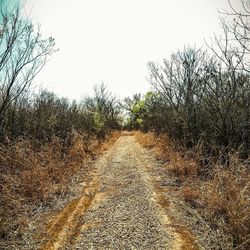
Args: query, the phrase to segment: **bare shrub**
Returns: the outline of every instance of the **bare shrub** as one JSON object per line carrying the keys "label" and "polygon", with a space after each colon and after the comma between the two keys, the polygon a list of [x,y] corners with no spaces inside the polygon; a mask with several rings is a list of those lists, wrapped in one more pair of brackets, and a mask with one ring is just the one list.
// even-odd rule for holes
{"label": "bare shrub", "polygon": [[67,192],[70,182],[80,169],[85,169],[86,175],[90,169],[85,165],[86,159],[91,159],[101,153],[117,140],[121,133],[117,132],[112,134],[105,140],[98,140],[94,137],[89,138],[85,135],[80,135],[75,132],[72,136],[72,144],[65,149],[62,141],[58,137],[54,137],[51,141],[46,144],[42,144],[38,150],[36,145],[41,143],[32,140],[20,139],[15,142],[11,142],[11,145],[1,145],[0,150],[0,169],[2,174],[0,177],[0,192],[1,196],[0,207],[0,216],[1,220],[0,227],[0,235],[3,239],[22,237],[29,220],[29,215],[34,207],[50,203],[58,196]]}
{"label": "bare shrub", "polygon": [[242,161],[239,157],[239,154],[235,153],[229,155],[229,165],[222,165],[220,160],[216,162],[205,172],[209,174],[209,178],[201,178],[200,172],[205,170],[199,164],[201,155],[189,152],[165,135],[157,135],[151,132],[144,134],[140,132],[135,133],[138,142],[148,148],[152,148],[155,152],[157,158],[162,160],[170,175],[176,177],[178,181],[180,191],[185,202],[191,206],[195,210],[194,224],[205,223],[211,232],[207,232],[206,236],[215,249],[248,249],[250,244],[249,240],[250,228],[250,185],[249,160]]}

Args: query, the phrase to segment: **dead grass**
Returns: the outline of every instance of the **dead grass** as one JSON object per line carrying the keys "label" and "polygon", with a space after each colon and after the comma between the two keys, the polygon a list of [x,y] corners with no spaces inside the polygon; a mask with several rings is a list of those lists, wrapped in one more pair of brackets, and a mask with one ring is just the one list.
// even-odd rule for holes
{"label": "dead grass", "polygon": [[198,190],[194,190],[194,189],[188,186],[184,186],[182,190],[184,200],[190,204],[191,204],[192,207],[196,207],[197,203],[197,201],[200,197],[200,192]]}
{"label": "dead grass", "polygon": [[[229,155],[229,166],[221,165],[216,162],[211,166],[209,166],[209,176],[211,177],[204,180],[203,170],[207,176],[208,170],[204,166],[200,167],[198,163],[200,162],[200,155],[192,154],[172,141],[165,135],[157,135],[150,133],[145,134],[140,132],[135,132],[138,142],[148,148],[152,148],[156,154],[158,160],[162,161],[171,176],[175,176],[179,186],[178,190],[187,206],[190,206],[199,220],[194,223],[199,231],[199,225],[205,224],[208,229],[206,233],[206,240],[211,241],[210,248],[203,248],[208,249],[224,249],[250,249],[250,184],[249,161],[241,161],[237,154]],[[193,159],[190,157],[193,155]]]}
{"label": "dead grass", "polygon": [[114,132],[105,141],[100,141],[93,137],[90,138],[84,135],[80,135],[76,133],[72,133],[71,143],[66,147],[60,139],[56,137],[51,140],[51,142],[41,145],[39,142],[25,139],[20,139],[14,142],[0,146],[0,169],[1,173],[0,180],[0,238],[2,242],[15,240],[16,241],[22,240],[24,230],[29,224],[29,216],[36,206],[45,206],[53,203],[58,195],[63,195],[67,193],[71,182],[80,169],[86,170],[86,174],[89,170],[89,166],[84,164],[87,159],[94,159],[108,148],[120,136],[120,132]]}
{"label": "dead grass", "polygon": [[181,181],[188,177],[192,177],[197,176],[198,172],[198,167],[197,163],[193,160],[183,151],[184,149],[179,146],[177,151],[176,144],[172,142],[168,136],[164,134],[158,135],[157,136],[152,132],[145,134],[140,132],[136,132],[135,134],[138,141],[143,145],[148,148],[153,148],[158,160],[162,160],[166,165],[170,173],[178,177],[179,181]]}

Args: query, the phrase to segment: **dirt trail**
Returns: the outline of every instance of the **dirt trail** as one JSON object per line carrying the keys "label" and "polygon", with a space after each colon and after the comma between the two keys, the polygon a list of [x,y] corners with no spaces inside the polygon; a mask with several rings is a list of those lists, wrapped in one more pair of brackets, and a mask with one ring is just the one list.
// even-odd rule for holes
{"label": "dirt trail", "polygon": [[122,135],[115,143],[96,163],[96,169],[93,173],[93,180],[84,189],[81,197],[73,201],[60,212],[50,223],[48,228],[49,240],[43,249],[155,249],[198,249],[194,244],[185,237],[176,228],[167,215],[166,208],[169,205],[164,197],[162,190],[156,187],[154,180],[158,178],[147,170],[153,167],[155,162],[148,156],[149,152],[141,147],[135,140],[134,136],[126,135]]}

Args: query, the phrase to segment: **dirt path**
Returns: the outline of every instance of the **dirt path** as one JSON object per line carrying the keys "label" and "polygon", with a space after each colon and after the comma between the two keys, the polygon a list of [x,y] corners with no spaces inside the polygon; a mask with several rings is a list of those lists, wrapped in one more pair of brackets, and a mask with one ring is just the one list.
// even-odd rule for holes
{"label": "dirt path", "polygon": [[49,225],[50,239],[43,249],[172,249],[196,249],[191,243],[188,247],[186,241],[174,226],[168,217],[164,209],[165,203],[161,192],[154,186],[154,177],[146,169],[155,163],[147,157],[148,152],[139,145],[135,140],[134,136],[124,135],[119,138],[115,143],[96,164],[96,170],[93,174],[93,180],[84,189],[81,197],[68,204],[63,211],[53,218]]}

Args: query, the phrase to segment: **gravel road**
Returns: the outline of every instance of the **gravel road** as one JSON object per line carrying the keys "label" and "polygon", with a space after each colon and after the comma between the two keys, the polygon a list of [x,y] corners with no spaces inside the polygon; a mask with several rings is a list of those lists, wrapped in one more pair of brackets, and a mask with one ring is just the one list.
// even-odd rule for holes
{"label": "gravel road", "polygon": [[134,136],[124,135],[119,138],[115,143],[97,163],[95,177],[98,181],[99,185],[92,204],[81,219],[81,228],[75,244],[67,247],[67,249],[181,249],[176,233],[172,232],[167,219],[156,200],[152,184],[148,175],[144,168],[144,164],[145,152],[135,140]]}

